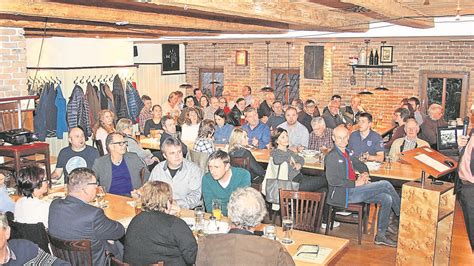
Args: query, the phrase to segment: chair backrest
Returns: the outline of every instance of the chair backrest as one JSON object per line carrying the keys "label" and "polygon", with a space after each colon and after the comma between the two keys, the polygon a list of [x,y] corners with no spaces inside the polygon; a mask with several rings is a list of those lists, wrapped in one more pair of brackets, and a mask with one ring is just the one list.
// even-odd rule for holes
{"label": "chair backrest", "polygon": [[0,132],[13,129],[18,128],[18,104],[15,102],[8,102],[6,103],[0,103]]}
{"label": "chair backrest", "polygon": [[99,152],[99,153],[100,156],[104,156],[105,155],[104,148],[102,144],[101,140],[93,140],[95,146]]}
{"label": "chair backrest", "polygon": [[[110,255],[110,266],[130,266],[130,264],[123,262],[118,259],[111,254]],[[156,262],[158,263],[149,264],[148,266],[164,266],[164,262]]]}
{"label": "chair backrest", "polygon": [[281,217],[288,216],[292,216],[294,221],[293,226],[295,229],[313,232],[319,232],[321,226],[323,213],[323,208],[325,201],[325,192],[307,192],[284,190],[280,190],[280,201]]}
{"label": "chair backrest", "polygon": [[190,149],[188,152],[189,156],[189,159],[196,164],[205,172],[203,173],[207,173],[208,171],[207,163],[209,155],[208,153],[193,151],[195,150]]}
{"label": "chair backrest", "polygon": [[249,157],[231,157],[230,162],[230,163],[232,166],[241,168],[245,169],[250,172],[250,161]]}
{"label": "chair backrest", "polygon": [[59,258],[69,262],[73,265],[89,266],[90,265],[92,266],[92,259],[91,240],[74,240],[68,241],[59,239],[49,235],[49,237],[53,254],[54,255]]}
{"label": "chair backrest", "polygon": [[9,221],[9,225],[11,229],[10,239],[26,239],[31,241],[39,246],[44,252],[50,253],[49,247],[49,243],[48,234],[45,227],[43,223],[29,224],[16,222],[14,221]]}

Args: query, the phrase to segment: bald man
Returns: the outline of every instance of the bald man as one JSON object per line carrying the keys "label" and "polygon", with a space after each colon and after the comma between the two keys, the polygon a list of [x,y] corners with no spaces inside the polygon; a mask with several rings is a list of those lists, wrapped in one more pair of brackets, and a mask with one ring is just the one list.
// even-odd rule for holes
{"label": "bald man", "polygon": [[68,135],[69,146],[62,149],[59,154],[57,159],[56,168],[52,174],[52,179],[59,179],[64,171],[64,183],[68,183],[68,174],[73,170],[80,167],[85,167],[91,170],[95,160],[95,159],[99,157],[99,153],[97,149],[93,147],[86,144],[85,136],[83,130],[78,127],[74,127],[69,130]]}
{"label": "bald man", "polygon": [[361,113],[365,112],[362,106],[361,105],[361,98],[357,95],[355,95],[351,97],[351,102],[350,106],[346,106],[346,107],[343,114],[346,119],[347,122],[353,125],[357,124],[359,116]]}
{"label": "bald man", "polygon": [[[379,213],[378,226],[377,234],[375,238],[375,244],[380,245],[385,245],[391,247],[396,247],[397,243],[386,236],[386,230],[396,235],[398,228],[398,218],[400,214],[400,198],[391,184],[386,180],[371,183],[367,166],[349,152],[346,148],[348,144],[349,131],[342,125],[335,128],[333,132],[333,138],[335,146],[328,154],[325,158],[326,177],[328,182],[329,189],[327,203],[333,206],[347,208],[349,203],[374,203],[381,204],[381,209]],[[391,210],[395,213],[396,217],[389,226]],[[358,177],[356,171],[360,173]]]}

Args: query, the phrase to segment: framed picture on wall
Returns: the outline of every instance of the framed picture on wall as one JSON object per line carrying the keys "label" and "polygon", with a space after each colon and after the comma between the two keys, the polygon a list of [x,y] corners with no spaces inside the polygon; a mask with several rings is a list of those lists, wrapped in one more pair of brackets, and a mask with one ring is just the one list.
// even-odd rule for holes
{"label": "framed picture on wall", "polygon": [[245,50],[237,50],[236,53],[236,65],[239,66],[247,66],[248,64],[248,52]]}
{"label": "framed picture on wall", "polygon": [[162,44],[162,74],[178,74],[183,71],[181,71],[180,45],[178,44]]}
{"label": "framed picture on wall", "polygon": [[393,46],[381,46],[380,51],[380,62],[383,63],[392,63],[393,61]]}

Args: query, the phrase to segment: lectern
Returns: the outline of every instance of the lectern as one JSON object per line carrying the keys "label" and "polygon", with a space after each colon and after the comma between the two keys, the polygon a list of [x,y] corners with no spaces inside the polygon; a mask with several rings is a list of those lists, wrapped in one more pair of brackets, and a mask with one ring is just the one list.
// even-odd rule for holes
{"label": "lectern", "polygon": [[430,148],[426,147],[421,147],[403,153],[401,157],[403,161],[421,169],[422,171],[422,177],[421,182],[411,182],[403,184],[402,193],[400,223],[398,239],[397,256],[397,265],[449,265],[455,202],[454,189],[454,184],[445,182],[443,183],[425,181],[426,173],[436,178],[451,172],[457,168],[457,162]]}

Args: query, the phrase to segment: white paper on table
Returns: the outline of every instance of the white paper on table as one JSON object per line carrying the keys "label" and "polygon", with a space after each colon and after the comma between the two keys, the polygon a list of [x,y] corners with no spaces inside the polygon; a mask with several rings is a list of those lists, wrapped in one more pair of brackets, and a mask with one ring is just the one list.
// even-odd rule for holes
{"label": "white paper on table", "polygon": [[311,246],[303,246],[303,247],[298,250],[298,251],[293,257],[294,260],[298,260],[306,262],[318,264],[322,264],[330,254],[332,250],[331,248],[323,247],[321,247],[320,245],[318,254],[299,254],[302,252],[314,252],[315,248]]}
{"label": "white paper on table", "polygon": [[123,225],[125,229],[127,229],[131,221],[134,217],[125,217],[127,218],[123,218],[117,221]]}
{"label": "white paper on table", "polygon": [[448,170],[451,169],[442,163],[430,157],[425,154],[420,154],[414,157],[414,158],[423,163],[433,168],[437,171],[439,172],[443,172]]}

